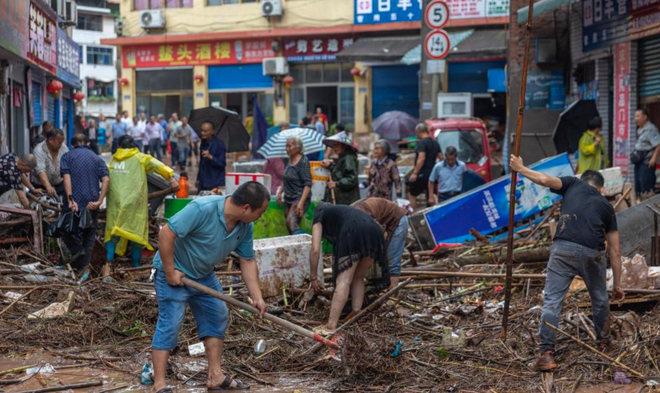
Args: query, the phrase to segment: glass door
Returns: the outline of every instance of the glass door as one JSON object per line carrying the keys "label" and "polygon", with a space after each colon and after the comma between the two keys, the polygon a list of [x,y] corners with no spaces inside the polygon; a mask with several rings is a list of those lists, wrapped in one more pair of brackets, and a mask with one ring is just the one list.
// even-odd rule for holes
{"label": "glass door", "polygon": [[338,98],[339,118],[339,122],[343,123],[349,130],[354,130],[355,114],[354,86],[338,86]]}
{"label": "glass door", "polygon": [[293,87],[290,89],[289,102],[289,106],[290,110],[289,117],[289,121],[292,123],[299,123],[306,114],[306,88],[302,87]]}

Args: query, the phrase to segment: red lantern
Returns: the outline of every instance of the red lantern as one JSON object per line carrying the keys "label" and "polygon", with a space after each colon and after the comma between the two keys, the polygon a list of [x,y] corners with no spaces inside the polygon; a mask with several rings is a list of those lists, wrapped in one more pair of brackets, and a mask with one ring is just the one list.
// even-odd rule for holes
{"label": "red lantern", "polygon": [[73,98],[75,101],[80,102],[85,98],[85,94],[81,91],[80,90],[75,93],[74,92]]}
{"label": "red lantern", "polygon": [[63,84],[59,81],[55,80],[52,80],[47,86],[47,91],[52,94],[56,97],[58,97],[59,93],[63,88]]}
{"label": "red lantern", "polygon": [[198,84],[200,84],[204,82],[204,76],[200,74],[196,74],[194,77],[195,82]]}
{"label": "red lantern", "polygon": [[360,77],[362,73],[360,69],[356,68],[352,68],[351,71],[350,71],[354,78],[354,80],[356,80]]}
{"label": "red lantern", "polygon": [[291,76],[289,75],[285,77],[282,80],[284,84],[286,89],[289,89],[294,82],[294,78]]}
{"label": "red lantern", "polygon": [[128,78],[124,77],[123,77],[119,79],[120,86],[124,87],[129,85],[129,81]]}

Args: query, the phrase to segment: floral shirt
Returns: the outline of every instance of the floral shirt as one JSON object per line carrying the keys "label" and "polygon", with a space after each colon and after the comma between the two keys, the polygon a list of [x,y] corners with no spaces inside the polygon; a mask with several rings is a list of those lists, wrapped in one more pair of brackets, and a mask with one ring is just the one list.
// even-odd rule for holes
{"label": "floral shirt", "polygon": [[21,190],[21,179],[20,172],[16,163],[17,157],[14,153],[10,153],[0,157],[0,194],[13,189],[16,190]]}
{"label": "floral shirt", "polygon": [[367,183],[369,190],[368,197],[377,197],[392,200],[392,185],[394,184],[396,188],[397,194],[401,194],[401,182],[398,168],[395,162],[388,158],[382,161],[376,160],[373,161],[370,167]]}

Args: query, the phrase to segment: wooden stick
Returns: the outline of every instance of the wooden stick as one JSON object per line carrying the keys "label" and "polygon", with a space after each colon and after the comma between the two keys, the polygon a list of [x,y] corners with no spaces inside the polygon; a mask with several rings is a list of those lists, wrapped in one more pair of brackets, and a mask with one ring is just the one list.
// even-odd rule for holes
{"label": "wooden stick", "polygon": [[472,235],[477,239],[482,242],[486,244],[488,244],[490,243],[488,238],[479,232],[474,228],[471,228],[469,232]]}
{"label": "wooden stick", "polygon": [[26,366],[16,367],[11,369],[0,371],[0,375],[3,375],[17,372],[25,370],[31,368],[38,366],[36,365],[28,365]]}
{"label": "wooden stick", "polygon": [[148,194],[148,200],[168,195],[174,192],[174,188],[170,187],[171,188],[163,189],[165,190],[156,191],[152,193]]}
{"label": "wooden stick", "polygon": [[577,312],[578,318],[584,326],[585,329],[588,334],[593,341],[596,342],[597,340],[596,336],[595,335],[591,330],[585,318],[582,314],[583,313]]}
{"label": "wooden stick", "polygon": [[[236,299],[207,287],[199,283],[188,278],[185,277],[180,280],[187,286],[226,302],[238,308],[243,309],[255,314],[259,314],[260,312],[257,308],[242,302]],[[310,338],[322,344],[334,349],[338,349],[339,347],[336,343],[313,332],[295,324],[283,319],[268,313],[265,313],[264,318],[278,325],[295,332],[305,337]]]}
{"label": "wooden stick", "polygon": [[[488,273],[453,272],[445,271],[428,271],[406,270],[402,270],[401,275],[404,276],[417,276],[440,277],[459,277],[482,278],[505,278],[506,274]],[[516,274],[510,277],[512,278],[519,279],[532,279],[545,280],[546,276],[542,274]]]}
{"label": "wooden stick", "polygon": [[571,339],[583,347],[624,369],[629,372],[641,378],[645,378],[644,375],[614,359],[607,355],[599,351],[595,348],[583,342],[574,336],[555,326],[551,324],[546,321],[545,324],[563,335]]}
{"label": "wooden stick", "polygon": [[[335,189],[334,188],[330,190],[332,201],[333,205],[336,205]],[[329,178],[329,182],[333,182],[331,171],[328,176]]]}
{"label": "wooden stick", "polygon": [[[515,217],[515,209],[517,176],[517,172],[511,171],[510,191],[509,202],[509,213],[508,228],[506,270],[505,301],[503,313],[501,336],[501,341],[506,341],[511,295],[512,272]],[[518,115],[513,155],[517,157],[520,155],[520,145],[523,125],[525,100],[526,92],[530,53],[532,25],[533,20],[534,0],[529,0],[528,15],[525,36],[525,47],[522,68],[521,85],[520,89]],[[502,157],[506,160],[509,157]]]}
{"label": "wooden stick", "polygon": [[627,189],[619,200],[613,205],[613,208],[616,212],[616,210],[621,204],[630,194],[632,191],[632,187]]}
{"label": "wooden stick", "polygon": [[22,390],[14,393],[37,393],[52,392],[73,389],[79,389],[88,387],[99,386],[104,385],[102,380],[97,381],[85,382],[81,383],[66,385],[62,385],[54,386],[38,389],[34,389]]}

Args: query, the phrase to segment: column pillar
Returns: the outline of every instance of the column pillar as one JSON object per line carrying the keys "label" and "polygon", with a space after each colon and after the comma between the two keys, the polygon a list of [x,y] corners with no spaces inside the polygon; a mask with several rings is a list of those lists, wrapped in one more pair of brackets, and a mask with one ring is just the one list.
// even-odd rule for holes
{"label": "column pillar", "polygon": [[[193,109],[198,109],[203,108],[209,106],[208,87],[209,83],[208,78],[208,70],[207,66],[202,65],[200,66],[195,66],[193,69],[193,75],[201,75],[203,78],[203,82],[200,83],[194,82],[194,105]],[[226,106],[226,103],[223,104]]]}

